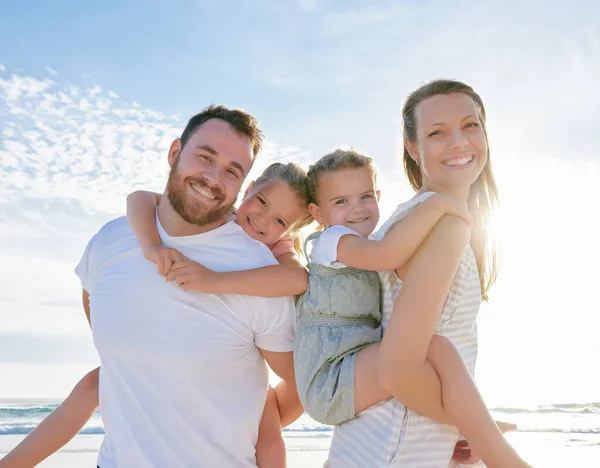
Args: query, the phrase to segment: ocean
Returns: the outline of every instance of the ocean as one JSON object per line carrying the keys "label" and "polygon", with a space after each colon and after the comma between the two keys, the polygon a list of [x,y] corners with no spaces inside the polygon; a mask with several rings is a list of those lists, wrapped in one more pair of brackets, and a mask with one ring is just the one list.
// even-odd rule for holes
{"label": "ocean", "polygon": [[[506,436],[523,457],[535,467],[600,467],[600,402],[583,404],[557,404],[528,408],[497,407],[491,409],[495,419],[516,423],[518,427],[517,431]],[[321,466],[326,457],[333,431],[331,427],[317,423],[305,414],[283,431],[288,449],[288,464],[289,468]],[[38,424],[45,417],[60,403],[53,400],[0,400],[0,458],[4,455]],[[58,453],[39,466],[46,468],[93,466],[104,432],[100,417],[97,412],[81,431],[78,436]]]}

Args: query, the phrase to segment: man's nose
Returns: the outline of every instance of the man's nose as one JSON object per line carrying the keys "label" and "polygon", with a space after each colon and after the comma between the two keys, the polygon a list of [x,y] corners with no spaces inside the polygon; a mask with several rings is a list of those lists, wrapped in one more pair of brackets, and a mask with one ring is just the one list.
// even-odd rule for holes
{"label": "man's nose", "polygon": [[204,171],[203,175],[206,182],[210,187],[217,187],[222,193],[224,189],[223,178],[224,170],[216,164]]}

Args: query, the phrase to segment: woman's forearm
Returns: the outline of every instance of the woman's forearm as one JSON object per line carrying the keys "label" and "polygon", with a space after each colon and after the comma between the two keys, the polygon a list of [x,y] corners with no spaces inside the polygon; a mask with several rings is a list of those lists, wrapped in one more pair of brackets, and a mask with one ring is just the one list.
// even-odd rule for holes
{"label": "woman's forearm", "polygon": [[443,412],[441,387],[438,375],[426,358],[438,321],[463,253],[470,239],[470,231],[466,222],[456,217],[444,216],[432,231],[412,260],[404,278],[403,285],[382,340],[378,369],[380,384],[408,407],[419,408],[421,413],[427,413],[439,420],[444,420],[448,417]]}

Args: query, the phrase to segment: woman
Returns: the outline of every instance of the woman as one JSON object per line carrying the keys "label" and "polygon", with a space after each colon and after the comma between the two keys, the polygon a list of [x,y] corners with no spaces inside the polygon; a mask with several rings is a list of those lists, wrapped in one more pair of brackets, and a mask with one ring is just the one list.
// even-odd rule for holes
{"label": "woman", "polygon": [[[459,351],[469,372],[473,374],[477,352],[476,319],[481,300],[485,300],[497,273],[494,252],[490,249],[487,225],[488,216],[497,200],[497,191],[490,164],[483,102],[471,87],[457,81],[437,80],[422,86],[408,97],[403,110],[404,166],[410,182],[417,194],[411,201],[400,205],[376,235],[380,239],[431,192],[445,192],[466,200],[475,223],[472,232],[467,223],[455,217],[444,216],[411,260],[398,270],[380,273],[384,292],[382,320],[385,331],[381,346],[378,373],[380,385],[398,398],[381,402],[362,412],[355,419],[336,427],[326,467],[336,468],[400,466],[405,467],[436,467],[457,466],[451,459],[459,436],[455,427],[441,424],[407,408],[417,407],[430,416],[437,414],[441,399],[441,392],[419,392],[419,388],[432,388],[431,381],[438,378],[444,386],[444,376],[464,369],[444,369],[437,376],[426,358],[434,334],[447,336]],[[477,405],[483,405],[481,398],[476,394],[460,396]],[[505,466],[527,466],[515,455]],[[472,434],[479,429],[472,427],[467,430]]]}

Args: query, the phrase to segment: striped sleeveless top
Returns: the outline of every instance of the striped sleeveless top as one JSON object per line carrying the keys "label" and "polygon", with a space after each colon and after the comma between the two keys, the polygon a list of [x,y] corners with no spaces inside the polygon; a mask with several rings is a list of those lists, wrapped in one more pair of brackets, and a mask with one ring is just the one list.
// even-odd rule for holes
{"label": "striped sleeveless top", "polygon": [[[378,403],[362,412],[355,418],[335,428],[328,459],[324,466],[330,468],[369,468],[392,467],[415,468],[444,468],[461,466],[451,460],[455,445],[459,438],[458,430],[454,427],[440,424],[407,408],[395,398]],[[458,349],[469,370],[473,374],[477,356],[477,333],[476,320],[481,301],[481,290],[475,258],[470,245],[464,253],[441,314],[436,333],[450,339]],[[382,314],[382,324],[385,330],[403,282],[393,271],[380,272],[383,293]],[[432,193],[426,193],[398,206],[394,213],[376,234],[375,239],[382,239],[390,227],[410,214],[413,208]]]}

